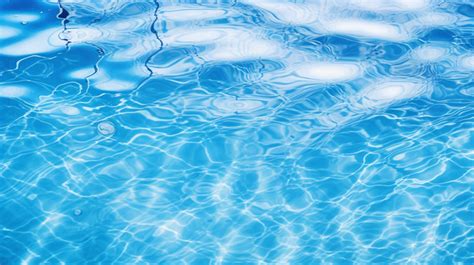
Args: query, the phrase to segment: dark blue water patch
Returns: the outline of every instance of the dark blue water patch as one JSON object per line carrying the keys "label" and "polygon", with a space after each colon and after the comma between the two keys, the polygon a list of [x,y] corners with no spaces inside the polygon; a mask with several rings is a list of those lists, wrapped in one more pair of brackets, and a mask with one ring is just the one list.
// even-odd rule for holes
{"label": "dark blue water patch", "polygon": [[457,37],[457,33],[451,30],[445,29],[433,29],[422,37],[423,40],[428,41],[436,41],[453,42],[456,37]]}
{"label": "dark blue water patch", "polygon": [[390,61],[397,60],[405,56],[411,50],[410,48],[407,44],[401,43],[388,42],[386,43],[380,44],[376,46],[376,48],[372,51],[376,56],[378,58],[382,59],[386,61]]}
{"label": "dark blue water patch", "polygon": [[472,17],[474,17],[474,6],[469,4],[462,4],[457,8],[457,12],[465,16]]}
{"label": "dark blue water patch", "polygon": [[25,255],[28,251],[27,247],[22,242],[32,240],[32,238],[28,236],[20,235],[22,234],[2,232],[0,234],[0,239],[4,243],[0,247],[0,261],[3,264],[13,264],[21,262],[21,255]]}
{"label": "dark blue water patch", "polygon": [[23,116],[28,110],[29,108],[23,104],[19,103],[17,100],[8,98],[0,98],[0,111],[3,115],[0,115],[0,128],[3,128],[9,125],[19,118]]}
{"label": "dark blue water patch", "polygon": [[42,1],[38,0],[32,0],[25,4],[25,2],[21,0],[5,0],[1,2],[0,3],[0,7],[3,12],[18,12],[32,11],[37,12],[42,11],[46,9],[51,8],[51,5],[49,5]]}
{"label": "dark blue water patch", "polygon": [[2,71],[0,72],[0,76],[2,79],[2,81],[8,80],[8,79],[17,77],[15,76],[17,75],[13,73],[13,68],[14,70],[18,61],[18,58],[6,55],[0,55],[0,66]]}
{"label": "dark blue water patch", "polygon": [[[16,195],[20,197],[18,199],[6,201],[2,199],[1,203],[6,206],[2,209],[0,211],[3,217],[2,228],[5,231],[11,230],[15,230],[15,233],[22,234],[36,227],[39,223],[43,221],[42,219],[38,217],[38,213],[41,212],[36,202],[30,200],[25,197],[21,198],[19,194]],[[14,192],[10,190],[4,194]]]}

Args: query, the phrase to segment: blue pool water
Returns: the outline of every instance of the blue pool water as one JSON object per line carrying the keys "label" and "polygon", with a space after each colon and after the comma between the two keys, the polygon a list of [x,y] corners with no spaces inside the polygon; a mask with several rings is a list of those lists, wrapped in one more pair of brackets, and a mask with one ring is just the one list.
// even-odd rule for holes
{"label": "blue pool water", "polygon": [[317,1],[243,0],[162,1],[146,0],[1,0],[0,5],[0,264],[405,264],[474,264],[474,4],[467,0],[321,0]]}

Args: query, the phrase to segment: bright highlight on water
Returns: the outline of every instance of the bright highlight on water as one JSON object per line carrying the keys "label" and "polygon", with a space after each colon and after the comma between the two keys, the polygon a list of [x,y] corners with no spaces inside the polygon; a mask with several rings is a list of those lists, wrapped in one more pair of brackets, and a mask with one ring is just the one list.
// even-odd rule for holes
{"label": "bright highlight on water", "polygon": [[0,264],[406,264],[474,264],[474,2],[465,0],[230,0],[177,1],[165,0],[0,0]]}

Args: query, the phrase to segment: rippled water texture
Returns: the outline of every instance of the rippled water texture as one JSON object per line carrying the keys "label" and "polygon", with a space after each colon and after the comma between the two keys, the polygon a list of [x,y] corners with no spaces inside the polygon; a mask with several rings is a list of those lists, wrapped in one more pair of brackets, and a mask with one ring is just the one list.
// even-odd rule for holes
{"label": "rippled water texture", "polygon": [[467,0],[321,0],[317,1],[243,0],[227,1],[129,0],[0,0],[0,264],[438,264],[474,264],[474,2]]}

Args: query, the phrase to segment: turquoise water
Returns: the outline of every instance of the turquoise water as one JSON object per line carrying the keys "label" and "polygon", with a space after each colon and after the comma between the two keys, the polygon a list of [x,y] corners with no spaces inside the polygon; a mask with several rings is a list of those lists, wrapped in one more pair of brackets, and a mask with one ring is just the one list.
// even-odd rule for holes
{"label": "turquoise water", "polygon": [[1,0],[0,5],[0,264],[403,264],[474,264],[474,77],[474,7],[472,1],[404,0],[237,1],[69,0]]}

